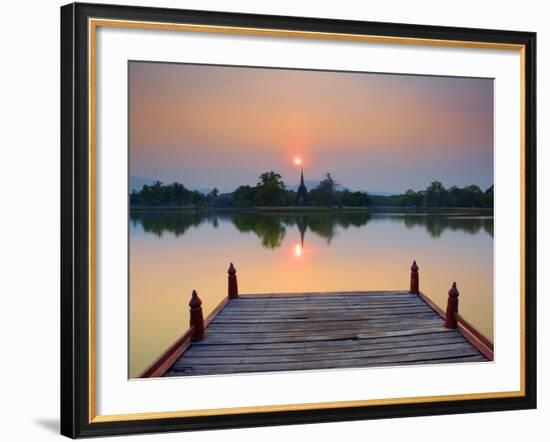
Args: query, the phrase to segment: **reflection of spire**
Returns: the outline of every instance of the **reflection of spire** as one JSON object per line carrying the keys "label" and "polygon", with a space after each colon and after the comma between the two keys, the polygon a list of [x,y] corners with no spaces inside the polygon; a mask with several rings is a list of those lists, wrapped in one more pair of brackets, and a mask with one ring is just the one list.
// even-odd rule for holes
{"label": "reflection of spire", "polygon": [[297,221],[298,231],[299,229],[301,240],[301,245],[303,249],[305,235],[307,228],[307,221],[305,217],[299,217]]}

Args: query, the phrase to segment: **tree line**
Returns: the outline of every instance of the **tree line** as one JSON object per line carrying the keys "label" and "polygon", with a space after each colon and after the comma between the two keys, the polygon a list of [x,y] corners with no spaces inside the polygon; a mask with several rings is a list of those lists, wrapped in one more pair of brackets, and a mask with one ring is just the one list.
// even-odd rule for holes
{"label": "tree line", "polygon": [[[261,173],[258,183],[254,186],[241,185],[233,193],[221,194],[215,187],[209,194],[204,194],[196,190],[191,190],[179,183],[165,185],[158,181],[151,185],[144,185],[140,191],[133,190],[130,195],[130,206],[160,206],[237,207],[241,208],[263,206],[290,206],[297,205],[297,192],[287,188],[280,174],[273,171]],[[306,205],[315,206],[348,206],[359,207],[371,205],[372,200],[366,192],[343,190],[338,189],[340,185],[328,173],[318,186],[309,191]]]}
{"label": "tree line", "polygon": [[[179,183],[166,185],[158,181],[151,185],[144,185],[140,191],[132,190],[130,197],[130,206],[184,206],[207,207],[234,207],[243,208],[263,206],[297,206],[297,192],[287,188],[280,174],[273,171],[261,173],[256,186],[241,185],[234,192],[221,194],[216,188],[206,194],[196,190],[191,190]],[[433,181],[425,190],[417,191],[410,189],[403,194],[386,196],[374,195],[361,191],[340,190],[340,185],[328,172],[324,179],[314,188],[308,191],[306,206],[343,207],[391,206],[408,207],[493,207],[493,185],[483,192],[478,185],[471,185],[460,188],[454,185],[447,190],[440,181]]]}
{"label": "tree line", "polygon": [[[233,193],[233,201],[237,207],[270,206],[287,206],[296,205],[297,196],[297,192],[287,188],[280,174],[271,171],[260,174],[260,181],[254,186],[243,185],[238,187]],[[340,185],[334,180],[330,173],[327,173],[325,178],[314,188],[309,191],[306,200],[305,206],[342,206],[361,207],[370,205],[372,202],[368,193],[359,191],[353,192],[346,189],[339,190]]]}
{"label": "tree line", "polygon": [[471,207],[478,208],[493,208],[494,192],[494,186],[492,185],[484,191],[477,185],[469,185],[461,188],[454,186],[446,189],[440,181],[434,181],[424,190],[416,192],[411,189],[402,194],[387,196],[372,196],[373,201],[373,205],[382,206],[423,207],[454,207],[467,208]]}
{"label": "tree line", "polygon": [[175,183],[168,185],[164,185],[161,181],[157,181],[151,185],[144,185],[140,191],[132,190],[130,197],[130,206],[171,206],[206,205],[210,203],[214,204],[220,192],[215,188],[209,194],[204,194],[199,191],[187,189],[185,186],[179,183]]}

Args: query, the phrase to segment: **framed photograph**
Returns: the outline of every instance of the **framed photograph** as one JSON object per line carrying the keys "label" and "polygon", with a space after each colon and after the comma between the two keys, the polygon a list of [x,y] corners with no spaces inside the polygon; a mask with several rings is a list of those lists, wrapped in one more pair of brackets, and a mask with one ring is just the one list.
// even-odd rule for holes
{"label": "framed photograph", "polygon": [[61,7],[61,434],[71,437],[226,428],[536,408],[536,200],[535,83],[536,37],[535,33],[89,4],[72,4]]}

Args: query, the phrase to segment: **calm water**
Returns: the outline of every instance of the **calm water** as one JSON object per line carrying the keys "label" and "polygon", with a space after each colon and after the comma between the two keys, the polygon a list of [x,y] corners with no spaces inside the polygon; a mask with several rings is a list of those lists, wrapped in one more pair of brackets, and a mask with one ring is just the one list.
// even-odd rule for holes
{"label": "calm water", "polygon": [[415,258],[420,268],[420,289],[444,309],[450,284],[456,280],[460,293],[460,313],[489,338],[493,339],[493,217],[460,213],[434,214],[342,212],[308,213],[283,213],[157,211],[153,212],[132,212],[130,219],[130,375],[135,376],[188,328],[188,303],[192,290],[196,289],[203,302],[205,317],[227,293],[227,267],[231,261],[236,266],[240,293],[304,292],[309,291],[391,290],[408,288],[411,261]]}

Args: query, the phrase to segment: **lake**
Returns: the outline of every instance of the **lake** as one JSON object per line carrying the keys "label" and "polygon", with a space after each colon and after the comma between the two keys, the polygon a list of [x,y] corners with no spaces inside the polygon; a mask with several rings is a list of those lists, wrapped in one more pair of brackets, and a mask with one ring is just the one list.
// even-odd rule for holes
{"label": "lake", "polygon": [[420,290],[445,310],[448,291],[453,281],[457,281],[461,314],[492,341],[493,337],[493,217],[471,211],[448,211],[444,213],[426,213],[347,211],[306,212],[201,211],[131,211],[129,231],[130,265],[130,377],[135,377],[189,327],[189,302],[192,290],[196,290],[202,300],[205,318],[227,294],[227,269],[231,261],[236,267],[240,294],[297,292],[389,290],[408,289],[411,263],[416,258],[420,271]]}

